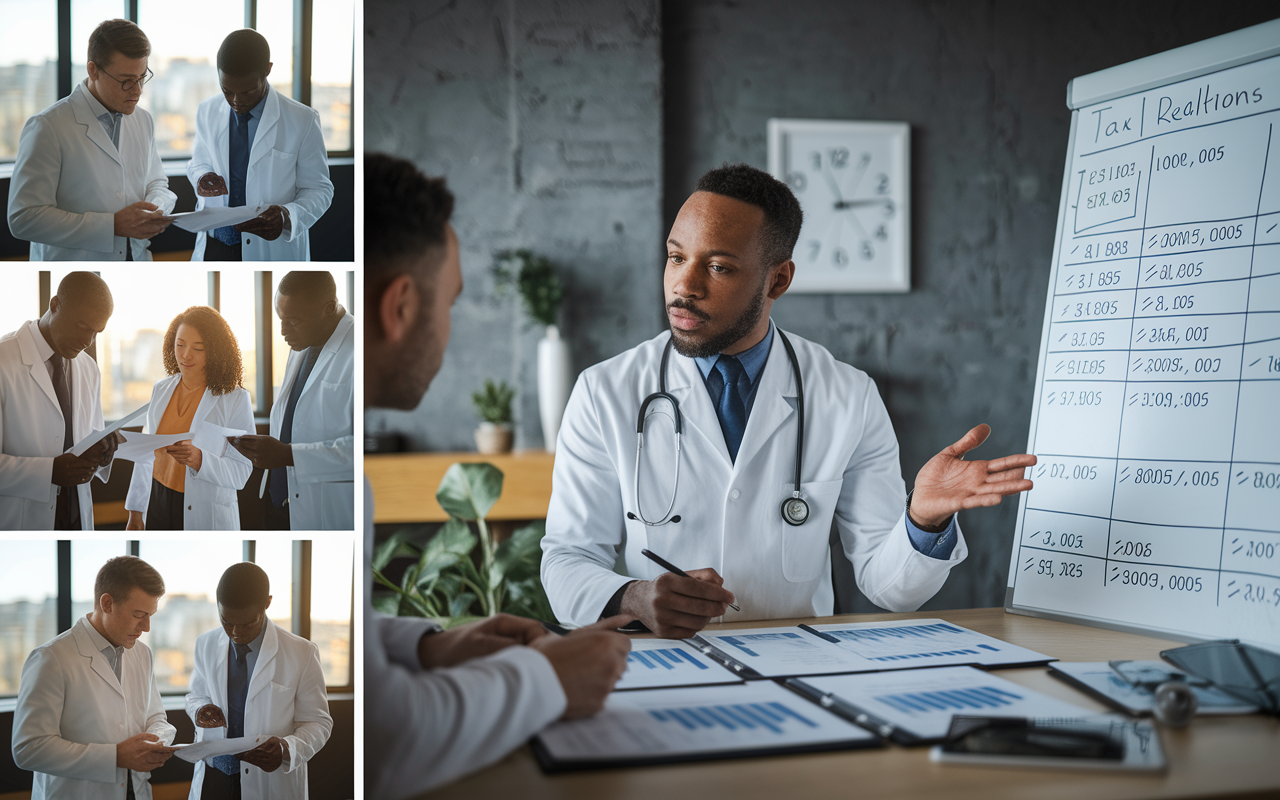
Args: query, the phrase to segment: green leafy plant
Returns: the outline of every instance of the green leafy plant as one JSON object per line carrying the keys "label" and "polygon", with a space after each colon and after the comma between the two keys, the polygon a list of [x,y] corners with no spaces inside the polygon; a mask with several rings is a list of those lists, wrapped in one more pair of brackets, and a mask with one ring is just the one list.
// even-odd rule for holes
{"label": "green leafy plant", "polygon": [[495,385],[492,380],[486,379],[483,390],[472,393],[471,398],[478,414],[483,421],[498,424],[510,423],[513,419],[512,410],[512,402],[516,391],[504,381]]}
{"label": "green leafy plant", "polygon": [[[400,616],[438,617],[446,628],[502,612],[543,620],[554,618],[540,580],[541,541],[546,523],[536,523],[520,528],[503,542],[495,542],[484,518],[501,495],[504,474],[490,463],[452,464],[444,476],[435,496],[450,518],[440,531],[421,547],[408,540],[411,531],[402,529],[374,550],[372,575],[377,583],[393,591],[374,597],[374,606],[379,612]],[[396,557],[413,559],[398,584],[388,579],[383,572]]]}
{"label": "green leafy plant", "polygon": [[563,296],[563,290],[556,268],[550,260],[527,249],[501,250],[495,257],[494,271],[498,287],[504,289],[514,283],[519,291],[526,311],[532,319],[544,326],[555,325]]}

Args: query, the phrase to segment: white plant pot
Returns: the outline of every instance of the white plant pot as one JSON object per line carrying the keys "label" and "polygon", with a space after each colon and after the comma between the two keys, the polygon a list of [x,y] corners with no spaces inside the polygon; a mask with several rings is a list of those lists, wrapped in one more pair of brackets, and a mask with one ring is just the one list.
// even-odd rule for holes
{"label": "white plant pot", "polygon": [[557,325],[549,325],[544,336],[538,343],[537,378],[539,409],[545,448],[548,452],[554,452],[559,429],[568,400],[571,386],[570,355],[568,345],[560,336]]}
{"label": "white plant pot", "polygon": [[508,453],[512,450],[513,440],[513,431],[511,425],[506,423],[497,424],[489,422],[481,422],[474,432],[474,436],[478,452],[487,455]]}

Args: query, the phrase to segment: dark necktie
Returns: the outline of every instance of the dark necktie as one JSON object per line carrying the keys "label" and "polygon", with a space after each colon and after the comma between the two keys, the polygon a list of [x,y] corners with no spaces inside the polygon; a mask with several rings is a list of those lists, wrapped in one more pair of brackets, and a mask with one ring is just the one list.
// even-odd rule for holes
{"label": "dark necktie", "polygon": [[747,420],[747,416],[740,385],[745,373],[739,360],[733,356],[721,355],[715,366],[715,372],[719,376],[722,387],[717,405],[717,412],[720,424],[731,459],[735,461],[743,436]]}
{"label": "dark necktie", "polygon": [[250,679],[248,672],[247,656],[250,651],[249,645],[233,643],[234,656],[229,663],[228,670],[228,738],[235,738],[244,736],[244,715]]}
{"label": "dark necktie", "polygon": [[[64,437],[62,451],[66,452],[74,444],[73,433],[73,417],[72,394],[68,373],[69,364],[65,358],[56,353],[50,357],[49,362],[52,366],[52,382],[64,422]],[[55,513],[55,530],[81,530],[78,487],[59,487]]]}
{"label": "dark necktie", "polygon": [[[232,128],[229,143],[229,193],[228,206],[239,207],[246,205],[246,185],[250,148],[248,124],[252,114],[241,114],[233,111],[236,121]],[[229,246],[234,246],[240,243],[240,234],[231,226],[216,228],[213,234],[218,240]]]}
{"label": "dark necktie", "polygon": [[[280,441],[285,444],[292,444],[292,425],[297,403],[301,393],[319,355],[321,348],[313,345],[305,351],[303,364],[292,386],[287,402],[281,425]],[[269,480],[272,503],[277,507],[282,507],[289,497],[287,474],[287,467],[273,468]]]}

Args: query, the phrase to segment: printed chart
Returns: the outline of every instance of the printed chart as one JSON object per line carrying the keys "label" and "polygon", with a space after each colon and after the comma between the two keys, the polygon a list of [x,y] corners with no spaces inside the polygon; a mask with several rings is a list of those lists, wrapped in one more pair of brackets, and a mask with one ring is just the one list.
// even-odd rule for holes
{"label": "printed chart", "polygon": [[626,670],[616,686],[617,690],[742,682],[740,678],[692,647],[682,642],[658,639],[648,640],[637,639],[632,641],[632,650],[628,656]]}
{"label": "printed chart", "polygon": [[1270,648],[1280,647],[1280,57],[1274,57],[1083,107],[1075,111],[1057,248],[1052,266],[1029,447],[1040,461],[1031,471],[1036,487],[1023,497],[1011,560],[1009,607],[1198,638],[1238,637]]}

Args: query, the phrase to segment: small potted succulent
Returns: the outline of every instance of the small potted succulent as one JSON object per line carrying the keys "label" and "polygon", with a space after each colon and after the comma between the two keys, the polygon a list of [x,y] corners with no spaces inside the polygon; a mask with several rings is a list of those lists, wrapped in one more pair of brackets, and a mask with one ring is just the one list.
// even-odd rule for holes
{"label": "small potted succulent", "polygon": [[493,381],[486,379],[483,390],[472,393],[471,398],[481,421],[474,434],[478,451],[483,454],[498,454],[511,452],[513,443],[512,417],[512,402],[516,391],[504,381],[495,385]]}

